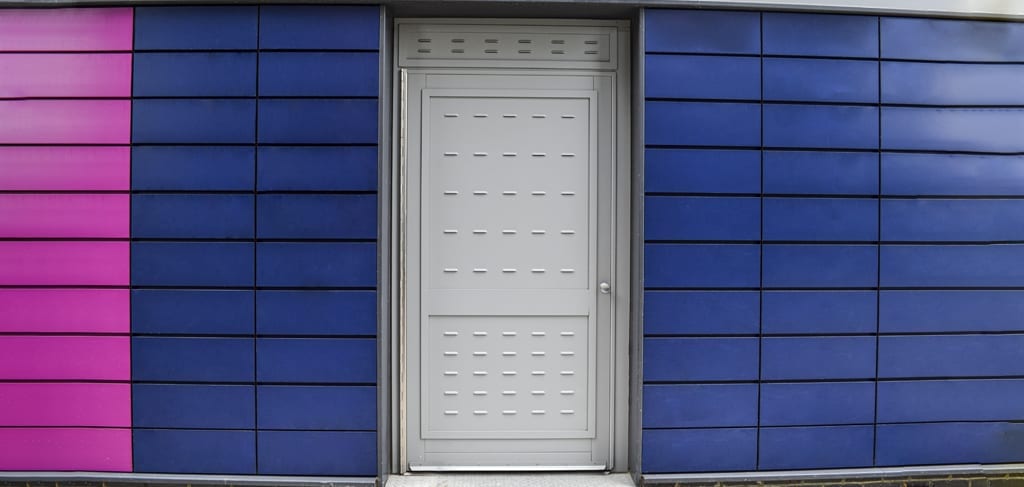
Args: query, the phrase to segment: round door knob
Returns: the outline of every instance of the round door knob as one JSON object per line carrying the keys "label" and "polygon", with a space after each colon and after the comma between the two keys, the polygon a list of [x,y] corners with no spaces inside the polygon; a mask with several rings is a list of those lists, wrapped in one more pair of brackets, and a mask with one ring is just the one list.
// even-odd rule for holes
{"label": "round door knob", "polygon": [[599,289],[602,294],[609,294],[611,290],[611,285],[607,282],[601,282],[599,285]]}

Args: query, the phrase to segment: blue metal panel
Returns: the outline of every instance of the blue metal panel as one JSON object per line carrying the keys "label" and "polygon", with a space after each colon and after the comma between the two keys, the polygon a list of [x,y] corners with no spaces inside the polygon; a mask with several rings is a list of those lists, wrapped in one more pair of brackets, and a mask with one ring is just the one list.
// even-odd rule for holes
{"label": "blue metal panel", "polygon": [[646,28],[645,46],[648,52],[703,53],[744,54],[760,54],[761,49],[760,14],[756,12],[644,9]]}
{"label": "blue metal panel", "polygon": [[1024,401],[1024,379],[999,379],[995,380],[952,380],[879,382],[878,387],[878,422],[990,421],[1012,420],[1017,421],[1024,419],[1024,409],[1020,408]]}
{"label": "blue metal panel", "polygon": [[254,143],[254,118],[256,114],[256,104],[254,100],[236,99],[137,99],[133,102],[132,123],[132,142],[137,143]]}
{"label": "blue metal panel", "polygon": [[921,18],[882,18],[880,27],[882,39],[881,52],[883,58],[894,59],[1005,62],[1024,62],[1024,24],[1008,22],[927,19]]}
{"label": "blue metal panel", "polygon": [[135,7],[134,24],[135,39],[133,49],[140,50],[156,49],[171,50],[236,50],[255,49],[257,41],[257,6],[205,6],[187,7],[174,6],[170,7]]}
{"label": "blue metal panel", "polygon": [[278,431],[258,431],[259,451],[259,470],[260,474],[281,475],[363,476],[374,476],[378,473],[376,459],[377,445],[376,432]]}
{"label": "blue metal panel", "polygon": [[761,198],[751,197],[696,197],[646,196],[645,201],[645,237],[648,241],[657,240],[759,240],[761,231]]}
{"label": "blue metal panel", "polygon": [[[351,144],[359,143],[372,144],[377,142],[378,125],[377,120],[377,99],[264,99],[259,102],[258,136],[260,143],[293,143],[297,144],[314,143]],[[248,124],[251,131],[252,125],[252,118],[248,118]]]}
{"label": "blue metal panel", "polygon": [[648,335],[696,334],[717,335],[742,334],[757,334],[759,330],[760,296],[759,291],[646,291],[644,295],[644,333]]}
{"label": "blue metal panel", "polygon": [[1024,139],[1018,136],[1024,132],[1024,109],[932,108],[886,107],[882,108],[882,147],[886,149],[991,152],[1024,152]]}
{"label": "blue metal panel", "polygon": [[861,426],[790,427],[784,428],[762,428],[759,437],[759,468],[768,470],[773,469],[807,469],[865,467],[872,466],[874,451],[874,426]]}
{"label": "blue metal panel", "polygon": [[862,195],[876,195],[878,191],[878,155],[873,153],[855,152],[774,151],[764,151],[764,189],[767,194]]}
{"label": "blue metal panel", "polygon": [[877,295],[875,291],[768,291],[763,293],[762,326],[764,334],[822,334],[845,333],[874,333],[876,329],[876,305]]}
{"label": "blue metal panel", "polygon": [[648,54],[645,59],[645,96],[649,98],[712,99],[760,100],[761,95],[761,59],[754,57],[737,57],[695,56]]}
{"label": "blue metal panel", "polygon": [[1024,450],[1024,424],[1018,423],[931,423],[927,424],[913,424],[877,425],[877,466],[986,463],[1007,463],[1020,461],[1020,452]]}
{"label": "blue metal panel", "polygon": [[761,105],[752,103],[671,102],[667,101],[647,101],[645,112],[645,143],[649,145],[734,146],[759,146],[761,134]]}
{"label": "blue metal panel", "polygon": [[133,242],[131,246],[131,283],[135,286],[253,286],[253,243],[201,242]]}
{"label": "blue metal panel", "polygon": [[138,146],[132,148],[132,190],[163,190],[224,191],[251,190],[254,184],[255,150],[251,147],[153,146]]}
{"label": "blue metal panel", "polygon": [[372,239],[377,237],[377,195],[275,194],[258,196],[257,200],[258,238],[293,238]]}
{"label": "blue metal panel", "polygon": [[654,149],[646,149],[645,154],[645,191],[650,192],[691,193],[760,193],[761,181],[761,156],[759,151],[751,150]]}
{"label": "blue metal panel", "polygon": [[757,408],[758,384],[702,384],[700,385],[644,385],[643,392],[644,415],[643,428],[725,427],[757,426]]}
{"label": "blue metal panel", "polygon": [[881,250],[881,285],[888,287],[975,287],[1024,286],[1024,245],[947,245],[939,246],[917,245],[882,245]]}
{"label": "blue metal panel", "polygon": [[133,76],[133,95],[137,97],[152,96],[193,96],[197,97],[236,96],[256,96],[256,53],[219,52],[219,53],[136,53],[133,58],[134,65]]}
{"label": "blue metal panel", "polygon": [[380,8],[374,4],[365,6],[260,6],[260,29],[259,44],[261,49],[322,49],[377,50],[379,41]]}
{"label": "blue metal panel", "polygon": [[1024,156],[1007,155],[916,154],[906,153],[883,153],[881,161],[882,166],[883,194],[890,195],[987,195],[991,196],[1012,195],[1024,195]]}
{"label": "blue metal panel", "polygon": [[757,430],[753,428],[717,428],[715,429],[682,429],[644,430],[642,438],[642,468],[645,473],[716,472],[755,470],[757,462]]}
{"label": "blue metal panel", "polygon": [[258,189],[265,191],[376,191],[378,186],[377,175],[377,147],[259,147]]}
{"label": "blue metal panel", "polygon": [[763,249],[763,281],[765,287],[819,287],[823,288],[846,287],[874,287],[877,283],[877,247],[872,245],[766,245]]}
{"label": "blue metal panel", "polygon": [[759,286],[760,272],[760,246],[744,244],[726,245],[682,244],[646,244],[645,249],[645,286],[650,287],[708,288],[750,288]]}
{"label": "blue metal panel", "polygon": [[253,238],[253,196],[242,194],[137,194],[131,196],[131,233],[134,238]]}
{"label": "blue metal panel", "polygon": [[260,307],[256,310],[256,334],[261,335],[320,335],[373,336],[377,335],[377,293],[372,291],[259,291],[257,295]]}
{"label": "blue metal panel", "polygon": [[812,241],[878,241],[878,199],[826,198],[765,198],[764,203],[764,240]]}
{"label": "blue metal panel", "polygon": [[220,290],[142,290],[136,289],[131,292],[131,324],[133,333],[142,334],[176,334],[203,335],[252,334],[254,330],[254,296],[252,291]]}
{"label": "blue metal panel", "polygon": [[377,278],[376,244],[372,243],[308,243],[261,243],[257,245],[257,282],[259,286],[282,287],[375,287]]}
{"label": "blue metal panel", "polygon": [[764,54],[876,58],[878,54],[878,17],[861,16],[766,12],[763,16],[764,42]]}
{"label": "blue metal panel", "polygon": [[311,430],[375,430],[377,421],[377,398],[376,387],[358,386],[258,386],[258,428],[264,429]]}
{"label": "blue metal panel", "polygon": [[767,58],[764,61],[764,96],[766,100],[832,102],[878,103],[878,61],[818,59]]}
{"label": "blue metal panel", "polygon": [[227,429],[255,429],[254,398],[254,387],[250,385],[189,385],[167,384],[134,384],[132,388],[133,428],[204,428]]}
{"label": "blue metal panel", "polygon": [[762,339],[762,355],[761,378],[767,380],[863,379],[875,377],[875,358],[876,338],[872,336],[842,337],[775,337]]}
{"label": "blue metal panel", "polygon": [[958,241],[965,242],[1020,241],[1024,240],[1024,200],[1014,199],[1003,200],[923,199],[885,200],[882,204],[882,234],[885,241]]}
{"label": "blue metal panel", "polygon": [[257,381],[268,383],[357,383],[372,384],[376,382],[376,343],[375,339],[323,338],[308,339],[292,338],[258,338],[257,343]]}
{"label": "blue metal panel", "polygon": [[1024,331],[1024,291],[997,290],[981,291],[882,291],[880,295],[880,331],[890,333],[951,332],[976,331]]}
{"label": "blue metal panel", "polygon": [[887,378],[936,377],[991,377],[1024,375],[1024,335],[918,335],[914,336],[882,336],[879,340],[879,352],[878,369],[879,377]]}
{"label": "blue metal panel", "polygon": [[256,313],[256,330],[259,335],[327,335],[372,336],[376,335],[377,315],[377,296],[375,291],[304,291],[257,291],[259,306]]}
{"label": "blue metal panel", "polygon": [[260,54],[259,73],[259,96],[378,96],[378,54],[374,52],[265,52]]}
{"label": "blue metal panel", "polygon": [[771,383],[761,385],[760,406],[760,425],[765,426],[801,426],[874,423],[875,382],[865,382]]}
{"label": "blue metal panel", "polygon": [[132,342],[132,376],[134,381],[213,382],[252,382],[254,378],[253,342],[251,338],[205,338],[151,337],[133,337]]}
{"label": "blue metal panel", "polygon": [[764,105],[764,144],[769,147],[786,148],[874,149],[878,147],[878,108],[861,106],[797,105]]}
{"label": "blue metal panel", "polygon": [[1024,105],[1024,92],[1019,84],[1024,77],[1024,65],[977,65],[899,62],[883,62],[882,67],[882,101],[886,103],[940,105]]}
{"label": "blue metal panel", "polygon": [[753,338],[645,338],[644,343],[644,381],[721,381],[758,380],[758,338]]}
{"label": "blue metal panel", "polygon": [[178,430],[154,430],[135,428],[133,432],[133,464],[135,472],[156,473],[205,474],[256,474],[256,444],[254,431]]}

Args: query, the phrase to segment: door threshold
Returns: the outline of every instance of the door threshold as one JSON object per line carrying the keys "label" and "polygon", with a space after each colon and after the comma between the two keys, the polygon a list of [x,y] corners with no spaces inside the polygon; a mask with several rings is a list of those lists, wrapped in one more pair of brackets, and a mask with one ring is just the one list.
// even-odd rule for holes
{"label": "door threshold", "polygon": [[531,473],[506,471],[499,473],[417,473],[402,475],[392,475],[387,479],[386,487],[550,487],[636,487],[630,475],[625,473],[583,472],[570,473],[566,472]]}
{"label": "door threshold", "polygon": [[559,472],[591,472],[595,471],[602,472],[608,469],[605,465],[569,465],[547,466],[459,466],[411,466],[410,469],[414,472],[464,472],[468,473],[479,472],[525,472],[530,473]]}

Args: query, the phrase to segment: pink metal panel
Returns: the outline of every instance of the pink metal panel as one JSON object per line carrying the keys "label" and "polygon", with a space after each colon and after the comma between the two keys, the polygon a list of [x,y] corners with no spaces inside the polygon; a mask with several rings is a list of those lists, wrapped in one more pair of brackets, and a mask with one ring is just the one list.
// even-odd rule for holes
{"label": "pink metal panel", "polygon": [[0,238],[127,238],[129,230],[129,195],[125,194],[0,194]]}
{"label": "pink metal panel", "polygon": [[130,329],[129,294],[128,289],[0,289],[0,333],[128,333]]}
{"label": "pink metal panel", "polygon": [[0,285],[100,285],[127,286],[129,281],[129,244],[125,242],[84,242],[38,241],[34,242],[16,241],[0,242]]}
{"label": "pink metal panel", "polygon": [[130,349],[129,338],[124,336],[10,336],[0,336],[0,380],[130,380]]}
{"label": "pink metal panel", "polygon": [[132,54],[104,54],[24,53],[20,54],[0,54],[0,98],[52,97],[131,97]]}
{"label": "pink metal panel", "polygon": [[11,144],[44,144],[51,143],[74,144],[128,144],[130,137],[130,116],[131,106],[129,100],[0,100],[0,143]]}
{"label": "pink metal panel", "polygon": [[132,467],[131,456],[131,429],[98,428],[0,428],[0,445],[3,445],[3,453],[0,457],[0,471],[93,471],[130,472]]}
{"label": "pink metal panel", "polygon": [[132,8],[68,8],[66,9],[10,9],[0,10],[0,51],[105,51],[130,50],[132,45]]}
{"label": "pink metal panel", "polygon": [[130,190],[130,149],[126,147],[29,147],[7,146],[0,149],[0,190],[28,191],[35,190],[50,190],[54,191],[67,190]]}
{"label": "pink metal panel", "polygon": [[0,383],[0,426],[72,426],[131,427],[131,388],[130,384],[106,383]]}

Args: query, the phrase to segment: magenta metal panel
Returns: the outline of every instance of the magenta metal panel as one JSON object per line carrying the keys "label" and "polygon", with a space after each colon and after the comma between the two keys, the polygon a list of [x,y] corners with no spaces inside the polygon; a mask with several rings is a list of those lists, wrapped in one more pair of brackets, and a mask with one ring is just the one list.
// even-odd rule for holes
{"label": "magenta metal panel", "polygon": [[130,190],[130,149],[126,147],[29,147],[7,146],[0,149],[0,190],[11,191],[26,191],[37,190],[60,191],[64,190],[97,191]]}
{"label": "magenta metal panel", "polygon": [[127,238],[129,234],[129,195],[125,194],[0,194],[0,238]]}
{"label": "magenta metal panel", "polygon": [[[126,381],[130,379],[130,339],[125,336],[0,336],[0,380],[121,380]],[[71,407],[71,403],[65,403],[64,407]]]}
{"label": "magenta metal panel", "polygon": [[34,242],[16,241],[0,242],[0,285],[100,285],[127,286],[129,282],[129,242],[38,241]]}
{"label": "magenta metal panel", "polygon": [[95,51],[129,51],[132,46],[133,17],[132,8],[68,8],[66,9],[8,9],[0,10],[0,51],[72,51],[76,52]]}
{"label": "magenta metal panel", "polygon": [[131,384],[108,383],[0,383],[0,427],[19,426],[58,426],[131,427]]}
{"label": "magenta metal panel", "polygon": [[110,428],[0,428],[0,443],[4,448],[0,460],[0,471],[94,471],[127,472],[131,471],[131,430]]}
{"label": "magenta metal panel", "polygon": [[[25,53],[13,54],[0,54],[0,98],[51,97],[131,97],[132,54],[120,54],[109,54]],[[0,19],[4,14],[0,10]]]}
{"label": "magenta metal panel", "polygon": [[130,333],[129,293],[127,289],[9,289],[0,289],[0,333]]}
{"label": "magenta metal panel", "polygon": [[130,121],[131,105],[129,100],[2,100],[0,104],[0,143],[9,144],[128,144],[130,140]]}

